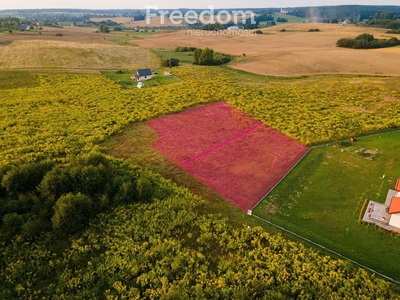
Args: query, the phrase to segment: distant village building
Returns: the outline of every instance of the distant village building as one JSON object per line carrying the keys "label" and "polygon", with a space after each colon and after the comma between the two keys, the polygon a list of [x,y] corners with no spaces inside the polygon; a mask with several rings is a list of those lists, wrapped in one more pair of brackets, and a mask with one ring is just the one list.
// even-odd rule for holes
{"label": "distant village building", "polygon": [[342,25],[347,25],[351,23],[352,22],[348,19],[346,19],[340,22],[338,23]]}
{"label": "distant village building", "polygon": [[22,31],[29,30],[30,30],[30,26],[25,24],[22,24],[18,26],[18,29]]}
{"label": "distant village building", "polygon": [[138,81],[142,81],[149,80],[152,78],[152,73],[150,69],[148,68],[144,68],[146,69],[141,69],[137,70],[137,73],[131,78]]}
{"label": "distant village building", "polygon": [[232,31],[239,30],[244,30],[244,27],[242,26],[231,26],[226,29]]}

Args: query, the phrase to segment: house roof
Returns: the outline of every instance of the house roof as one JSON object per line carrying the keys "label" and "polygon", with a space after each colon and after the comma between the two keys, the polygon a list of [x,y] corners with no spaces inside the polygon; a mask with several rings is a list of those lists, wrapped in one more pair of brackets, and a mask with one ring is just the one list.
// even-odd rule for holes
{"label": "house roof", "polygon": [[396,191],[400,191],[400,179],[397,179],[396,185],[395,188]]}
{"label": "house roof", "polygon": [[140,69],[137,71],[137,75],[142,76],[151,76],[152,74],[151,70],[148,68],[144,68],[146,69]]}
{"label": "house roof", "polygon": [[391,214],[400,213],[400,197],[393,197],[389,208],[389,214]]}
{"label": "house roof", "polygon": [[226,29],[230,30],[243,30],[244,28],[244,26],[231,26]]}

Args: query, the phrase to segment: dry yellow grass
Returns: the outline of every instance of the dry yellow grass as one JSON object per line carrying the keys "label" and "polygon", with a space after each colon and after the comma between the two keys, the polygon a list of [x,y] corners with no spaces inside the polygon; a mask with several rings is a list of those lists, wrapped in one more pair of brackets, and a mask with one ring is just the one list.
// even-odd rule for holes
{"label": "dry yellow grass", "polygon": [[[173,49],[178,46],[210,47],[217,51],[241,57],[231,64],[232,67],[243,70],[264,75],[293,76],[319,74],[355,74],[388,75],[400,76],[400,47],[396,47],[383,49],[365,50],[345,49],[336,47],[337,40],[343,37],[355,37],[362,33],[371,33],[377,38],[387,38],[394,35],[385,34],[384,29],[349,26],[344,27],[337,24],[322,24],[307,23],[303,24],[286,24],[264,29],[264,35],[248,36],[197,36],[190,34],[185,30],[177,32],[147,36],[135,43],[146,48],[160,48]],[[313,28],[319,28],[321,32],[307,32]],[[279,31],[286,28],[286,32]],[[246,56],[242,57],[244,52]]]}
{"label": "dry yellow grass", "polygon": [[[67,30],[63,29],[53,30],[40,35],[36,34],[24,35],[15,34],[11,35],[0,35],[0,40],[9,41],[13,42],[4,46],[0,46],[0,69],[60,70],[77,71],[92,71],[110,69],[133,69],[145,67],[157,67],[159,63],[156,57],[150,52],[142,48],[117,45],[104,39],[104,35],[95,34],[90,31],[84,29],[68,28]],[[59,37],[55,37],[54,32],[60,32],[65,36]]]}

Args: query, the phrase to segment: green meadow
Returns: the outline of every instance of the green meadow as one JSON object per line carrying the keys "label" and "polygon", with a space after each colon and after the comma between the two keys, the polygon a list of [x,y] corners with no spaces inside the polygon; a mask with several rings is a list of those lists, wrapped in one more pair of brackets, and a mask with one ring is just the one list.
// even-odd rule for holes
{"label": "green meadow", "polygon": [[393,189],[397,178],[400,178],[400,157],[398,142],[400,138],[400,131],[357,139],[356,143],[344,142],[313,149],[285,179],[264,199],[254,211],[254,214],[283,227],[375,270],[400,281],[400,276],[398,272],[400,268],[400,236],[380,230],[374,226],[360,222],[364,204],[367,199],[384,203],[388,189]]}

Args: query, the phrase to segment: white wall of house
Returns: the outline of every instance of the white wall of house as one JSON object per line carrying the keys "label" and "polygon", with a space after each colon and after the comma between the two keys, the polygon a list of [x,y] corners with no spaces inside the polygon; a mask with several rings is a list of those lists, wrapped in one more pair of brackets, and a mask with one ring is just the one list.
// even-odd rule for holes
{"label": "white wall of house", "polygon": [[141,81],[149,80],[153,77],[150,75],[148,76],[140,76],[139,79]]}
{"label": "white wall of house", "polygon": [[400,214],[392,214],[389,222],[389,225],[399,228],[400,228]]}

